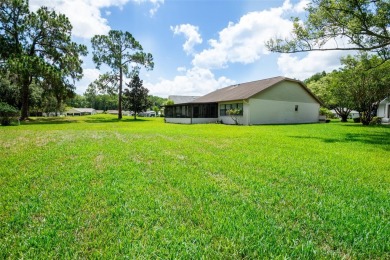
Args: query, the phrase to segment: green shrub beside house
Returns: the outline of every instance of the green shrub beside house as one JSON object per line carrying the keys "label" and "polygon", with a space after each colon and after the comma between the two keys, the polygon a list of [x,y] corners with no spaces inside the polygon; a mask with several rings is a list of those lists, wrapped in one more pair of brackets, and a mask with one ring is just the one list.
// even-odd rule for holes
{"label": "green shrub beside house", "polygon": [[12,120],[17,120],[20,115],[20,111],[18,110],[14,107],[9,105],[9,104],[2,102],[0,102],[0,123],[2,126],[6,126],[10,125]]}

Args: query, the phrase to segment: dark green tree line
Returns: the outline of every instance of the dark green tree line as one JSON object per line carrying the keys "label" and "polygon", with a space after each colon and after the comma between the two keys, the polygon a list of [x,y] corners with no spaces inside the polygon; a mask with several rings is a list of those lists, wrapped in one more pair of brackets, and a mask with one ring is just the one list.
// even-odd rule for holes
{"label": "dark green tree line", "polygon": [[21,109],[21,118],[24,119],[28,118],[33,84],[44,90],[41,92],[47,95],[52,95],[60,105],[65,98],[71,96],[75,89],[74,83],[82,77],[82,61],[79,57],[87,54],[86,46],[77,44],[71,41],[71,36],[72,26],[68,19],[65,15],[54,12],[45,7],[41,7],[35,12],[30,12],[28,6],[28,1],[24,0],[3,0],[0,4],[0,68],[3,75],[7,75],[12,82],[18,89],[19,101],[18,105]]}

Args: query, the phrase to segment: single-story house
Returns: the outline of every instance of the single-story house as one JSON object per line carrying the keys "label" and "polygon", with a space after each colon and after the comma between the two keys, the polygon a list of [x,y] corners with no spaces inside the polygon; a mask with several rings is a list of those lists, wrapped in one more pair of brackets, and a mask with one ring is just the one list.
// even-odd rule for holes
{"label": "single-story house", "polygon": [[377,115],[378,117],[382,117],[382,123],[390,123],[390,97],[384,99],[379,103],[377,111]]}
{"label": "single-story house", "polygon": [[[263,124],[279,124],[310,123],[319,122],[319,110],[321,102],[302,82],[297,80],[279,76],[272,78],[234,85],[219,89],[187,103],[168,105],[165,108],[165,120],[169,123],[178,123],[189,124],[200,123],[221,122],[225,124],[235,124],[235,120],[240,124],[246,125]],[[240,112],[232,118],[227,112],[233,108]]]}
{"label": "single-story house", "polygon": [[66,115],[73,115],[71,116],[78,115],[93,115],[97,113],[95,109],[91,108],[72,108],[66,111]]}

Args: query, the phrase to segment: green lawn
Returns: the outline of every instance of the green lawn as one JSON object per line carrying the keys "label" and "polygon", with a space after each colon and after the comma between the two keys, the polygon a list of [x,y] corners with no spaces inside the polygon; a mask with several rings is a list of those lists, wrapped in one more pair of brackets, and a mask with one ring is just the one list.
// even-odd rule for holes
{"label": "green lawn", "polygon": [[119,122],[114,116],[97,116],[34,120],[18,126],[0,127],[0,258],[125,258],[206,258],[210,259],[249,258],[367,258],[390,259],[390,126],[364,127],[359,124],[333,122],[326,124],[254,126],[230,126],[217,124],[197,125],[183,125],[165,124],[161,118],[134,120],[127,118]]}

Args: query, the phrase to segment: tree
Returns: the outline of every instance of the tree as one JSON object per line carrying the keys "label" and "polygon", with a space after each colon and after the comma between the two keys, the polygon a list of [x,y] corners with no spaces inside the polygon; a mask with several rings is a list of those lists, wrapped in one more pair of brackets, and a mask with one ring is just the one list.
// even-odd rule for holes
{"label": "tree", "polygon": [[325,106],[330,109],[334,109],[336,113],[340,116],[342,122],[347,122],[348,117],[352,109],[355,105],[353,101],[352,97],[349,93],[349,86],[347,86],[340,76],[340,72],[334,71],[314,81],[310,81],[308,84],[308,88],[318,97],[322,100]]}
{"label": "tree", "polygon": [[[271,39],[266,43],[269,50],[275,52],[290,53],[320,50],[352,50],[371,51],[375,52],[384,60],[390,59],[390,1],[384,0],[312,0],[308,7],[308,17],[305,22],[301,22],[299,18],[295,18],[293,26],[292,39]],[[338,45],[334,47],[330,45],[326,46],[327,42],[334,40],[347,40],[348,45]]]}
{"label": "tree", "polygon": [[126,85],[130,88],[124,91],[125,100],[129,109],[134,112],[134,118],[136,121],[136,117],[137,113],[142,111],[146,109],[150,106],[150,103],[148,99],[148,94],[149,90],[147,88],[143,87],[143,81],[139,78],[138,74],[135,74],[132,78],[129,84]]}
{"label": "tree", "polygon": [[0,125],[7,126],[11,124],[11,120],[14,119],[16,119],[19,115],[19,110],[18,110],[14,107],[9,105],[9,104],[2,102],[0,102]]}
{"label": "tree", "polygon": [[21,119],[27,119],[29,111],[29,101],[31,92],[30,88],[32,84],[53,84],[70,89],[74,89],[74,82],[82,77],[82,61],[79,57],[87,54],[86,46],[77,44],[71,41],[71,34],[72,26],[68,19],[65,15],[51,11],[44,7],[39,8],[36,12],[30,12],[28,8],[28,1],[24,0],[5,0],[0,2],[0,30],[1,34],[0,39],[0,63],[1,69],[12,72],[15,83],[20,87]]}
{"label": "tree", "polygon": [[328,108],[333,108],[342,119],[342,121],[346,121],[351,110],[354,109],[360,112],[360,119],[363,125],[368,125],[371,121],[374,115],[376,108],[381,100],[390,95],[390,61],[383,62],[383,60],[375,55],[371,56],[366,53],[361,53],[356,56],[347,56],[341,60],[343,67],[337,71],[328,74],[317,81],[309,83],[308,86],[318,97],[320,97]]}
{"label": "tree", "polygon": [[159,114],[160,108],[157,106],[153,106],[153,110],[156,114],[157,117]]}
{"label": "tree", "polygon": [[345,88],[347,88],[350,96],[354,103],[354,108],[360,112],[360,119],[363,125],[368,125],[371,121],[374,115],[374,112],[381,100],[390,95],[390,60],[383,63],[382,59],[377,56],[371,56],[366,53],[362,53],[354,57],[349,55],[341,60],[344,66],[340,72],[340,82],[343,82]]}
{"label": "tree", "polygon": [[110,88],[109,92],[117,91],[118,95],[118,119],[122,119],[122,93],[124,76],[130,78],[134,70],[140,69],[135,65],[141,65],[149,69],[153,69],[154,66],[152,54],[148,53],[144,53],[141,44],[128,32],[124,32],[116,30],[112,30],[106,35],[97,35],[92,38],[93,55],[93,59],[98,69],[103,64],[108,65],[112,70],[111,72],[101,75],[98,80],[94,83],[97,88],[102,89]]}
{"label": "tree", "polygon": [[4,102],[14,107],[19,107],[20,105],[20,92],[19,87],[15,84],[14,83],[10,77],[10,73],[7,71],[3,73],[0,73],[0,102]]}
{"label": "tree", "polygon": [[236,125],[240,124],[239,123],[239,119],[238,121],[239,117],[237,116],[242,115],[242,110],[241,110],[238,108],[234,108],[233,110],[233,108],[228,110],[225,112],[229,115]]}

